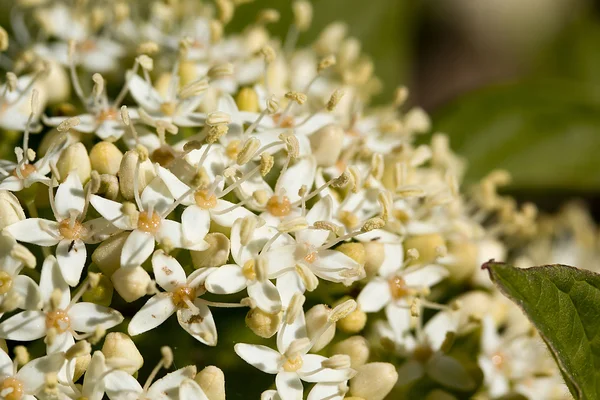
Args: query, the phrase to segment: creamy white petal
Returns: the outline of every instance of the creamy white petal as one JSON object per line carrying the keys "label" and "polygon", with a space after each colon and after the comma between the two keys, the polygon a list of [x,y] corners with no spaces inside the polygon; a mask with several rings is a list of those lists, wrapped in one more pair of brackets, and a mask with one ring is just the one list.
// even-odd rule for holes
{"label": "creamy white petal", "polygon": [[340,383],[317,383],[311,390],[308,395],[307,400],[320,400],[324,399],[331,400],[340,400],[344,399],[345,394],[347,391],[347,386],[343,391],[340,387]]}
{"label": "creamy white petal", "polygon": [[205,284],[207,290],[212,293],[219,294],[229,294],[236,293],[244,289],[247,285],[247,278],[243,275],[241,267],[235,264],[228,264],[217,268],[214,272],[207,277]]}
{"label": "creamy white petal", "polygon": [[217,212],[223,210],[228,209],[235,204],[221,199],[218,199],[215,207],[210,210],[211,215],[211,219],[218,224],[225,227],[231,227],[238,218],[243,218],[247,216],[253,215],[253,213],[244,207],[238,207],[231,211],[221,214]]}
{"label": "creamy white petal", "polygon": [[121,323],[124,319],[120,312],[110,308],[92,303],[84,302],[74,304],[70,309],[68,313],[71,321],[71,326],[75,331],[87,333],[88,332],[93,332],[98,328],[106,330],[111,328]]}
{"label": "creamy white petal", "polygon": [[295,270],[293,269],[287,272],[286,272],[278,277],[276,282],[276,286],[280,295],[281,300],[283,305],[288,306],[293,296],[293,295],[297,293],[302,294],[305,292],[306,288],[303,281]]}
{"label": "creamy white petal", "polygon": [[36,393],[44,386],[46,375],[52,373],[57,372],[61,368],[65,361],[65,357],[63,353],[57,353],[38,358],[31,361],[22,367],[15,377],[23,383],[25,392],[30,393]]}
{"label": "creamy white petal", "polygon": [[187,379],[182,382],[179,389],[179,400],[209,400],[205,393],[197,383],[191,379]]}
{"label": "creamy white petal", "polygon": [[269,272],[269,276],[275,276],[283,270],[295,267],[297,262],[296,257],[296,245],[287,245],[281,247],[275,248],[271,248],[264,254],[268,264]]}
{"label": "creamy white petal", "polygon": [[196,299],[194,303],[199,310],[197,314],[187,308],[179,309],[177,312],[177,317],[181,327],[189,333],[193,337],[200,342],[210,346],[216,346],[218,337],[216,326],[210,309],[204,304],[200,302],[200,299]]}
{"label": "creamy white petal", "polygon": [[[93,354],[83,379],[82,392],[82,396],[90,400],[102,400],[104,393],[104,384],[103,375],[107,369],[104,354],[100,351],[95,351]],[[102,382],[98,382],[101,378]]]}
{"label": "creamy white petal", "polygon": [[322,362],[328,358],[314,354],[307,354],[303,356],[303,359],[302,367],[298,370],[298,374],[301,378],[303,380],[307,382],[318,382],[337,383],[345,381],[351,378],[355,375],[355,371],[349,368],[336,370],[328,368],[322,369]]}
{"label": "creamy white petal", "polygon": [[297,373],[291,372],[279,372],[276,377],[276,385],[278,393],[282,400],[302,400],[303,396],[303,387],[299,377]]}
{"label": "creamy white petal", "polygon": [[14,315],[0,323],[0,337],[5,339],[23,341],[29,341],[38,339],[43,337],[46,335],[45,314],[40,311],[24,311]]}
{"label": "creamy white petal", "polygon": [[104,384],[107,396],[112,400],[117,400],[133,398],[137,398],[137,396],[143,393],[142,387],[135,378],[126,372],[121,370],[116,370],[106,375],[104,379]]}
{"label": "creamy white petal", "polygon": [[292,203],[300,199],[298,192],[301,187],[305,185],[308,189],[310,191],[313,186],[315,178],[317,165],[314,157],[309,156],[299,160],[293,165],[288,168],[279,178],[278,183],[282,189],[285,189],[286,195]]}
{"label": "creamy white petal", "polygon": [[134,316],[131,320],[128,327],[128,333],[132,336],[140,334],[155,328],[161,324],[175,312],[176,308],[170,296],[166,293],[160,293],[149,299],[146,303]]}
{"label": "creamy white petal", "polygon": [[59,185],[55,197],[55,206],[58,218],[62,220],[70,217],[72,211],[79,215],[83,212],[85,205],[85,197],[82,184],[76,170],[70,172],[64,182]]}
{"label": "creamy white petal", "polygon": [[19,304],[19,308],[27,310],[34,310],[39,308],[41,303],[41,294],[38,286],[36,282],[28,276],[22,275],[14,277],[12,290],[16,293],[22,298],[22,302]]}
{"label": "creamy white petal", "polygon": [[429,288],[440,282],[442,280],[448,275],[448,270],[438,265],[431,264],[424,267],[403,275],[404,280],[408,286],[421,287],[425,287]]}
{"label": "creamy white petal", "polygon": [[282,361],[282,355],[278,352],[266,346],[250,344],[239,343],[234,346],[235,353],[249,364],[266,373],[275,374],[279,371]]}
{"label": "creamy white petal", "polygon": [[287,350],[289,346],[294,340],[307,338],[308,337],[306,325],[305,315],[302,310],[296,317],[292,323],[288,325],[283,323],[277,334],[277,348],[279,352],[283,354]]}
{"label": "creamy white petal", "polygon": [[138,266],[145,262],[150,256],[154,250],[155,244],[155,240],[154,236],[146,232],[136,229],[131,232],[131,233],[127,238],[123,246],[120,259],[122,267],[133,267]]}
{"label": "creamy white petal", "polygon": [[205,268],[200,268],[190,274],[187,279],[187,285],[191,287],[197,287],[205,283],[208,277],[218,269],[217,267],[203,267]]}
{"label": "creamy white petal", "polygon": [[281,310],[282,304],[279,293],[275,285],[271,281],[267,280],[263,282],[256,281],[247,286],[248,296],[255,300],[258,308],[270,313],[276,313]]}
{"label": "creamy white petal", "polygon": [[116,141],[122,137],[125,132],[125,127],[121,121],[111,120],[105,120],[98,126],[95,132],[98,137],[106,141]]}
{"label": "creamy white petal", "polygon": [[172,291],[178,287],[186,284],[186,274],[184,270],[177,260],[161,251],[154,252],[152,259],[152,266],[157,284],[167,291]]}
{"label": "creamy white petal", "polygon": [[[232,227],[230,239],[231,239],[231,253],[234,260],[238,265],[244,265],[245,262],[255,257],[262,250],[264,246],[273,236],[277,234],[277,230],[273,227],[265,225],[257,229],[255,229],[249,242],[246,246],[241,246],[240,231],[242,220],[237,220]],[[289,235],[281,235],[271,246],[271,250],[286,244],[290,241]]]}
{"label": "creamy white petal", "polygon": [[327,195],[320,200],[310,209],[306,215],[306,219],[309,225],[313,225],[317,221],[329,221],[332,219],[333,207],[333,201],[331,196]]}
{"label": "creamy white petal", "polygon": [[377,312],[383,308],[387,304],[391,301],[391,295],[389,285],[386,280],[376,277],[365,286],[357,298],[357,303],[359,304],[363,312]]}
{"label": "creamy white petal", "polygon": [[159,230],[156,234],[156,240],[160,243],[167,243],[174,248],[181,248],[183,247],[199,251],[207,249],[209,247],[208,243],[203,241],[196,244],[192,246],[184,246],[182,227],[180,223],[172,220],[163,219],[160,226]]}
{"label": "creamy white petal", "polygon": [[57,222],[39,218],[29,218],[10,225],[4,229],[16,239],[16,240],[41,246],[52,246],[57,244],[60,239]]}
{"label": "creamy white petal", "polygon": [[318,257],[312,265],[311,270],[320,278],[333,282],[343,282],[349,280],[355,281],[360,279],[364,276],[349,276],[344,272],[349,271],[360,271],[360,265],[355,261],[353,259],[338,251],[332,250],[322,250],[318,252]]}
{"label": "creamy white petal", "polygon": [[400,338],[404,337],[406,332],[411,329],[411,318],[410,305],[405,301],[393,301],[386,305],[385,309],[386,317],[393,331],[396,338]]}
{"label": "creamy white petal", "polygon": [[85,263],[87,257],[87,253],[85,243],[80,240],[61,240],[58,245],[56,251],[56,257],[63,277],[69,286],[75,286],[79,283]]}
{"label": "creamy white petal", "polygon": [[147,394],[150,399],[159,399],[163,400],[177,399],[179,388],[184,380],[193,378],[196,374],[196,367],[192,365],[181,368],[166,375],[152,384],[147,393]]}
{"label": "creamy white petal", "polygon": [[59,308],[64,309],[70,304],[70,292],[69,287],[63,276],[57,261],[56,258],[52,256],[48,256],[44,261],[42,267],[39,286],[40,290],[41,298],[44,304],[48,304],[55,289],[58,289],[62,294]]}
{"label": "creamy white petal", "polygon": [[13,373],[13,362],[12,360],[4,350],[0,349],[0,376],[11,376]]}
{"label": "creamy white petal", "polygon": [[[159,165],[156,169],[158,175],[165,185],[169,191],[173,198],[178,199],[191,189],[169,170]],[[190,205],[195,203],[192,193],[181,202],[185,205]]]}
{"label": "creamy white petal", "polygon": [[181,224],[184,241],[186,245],[189,243],[194,244],[203,242],[206,235],[210,228],[210,222],[211,220],[209,211],[193,205],[186,208],[181,215]]}
{"label": "creamy white petal", "polygon": [[131,223],[130,218],[124,215],[122,211],[122,205],[121,203],[106,199],[97,195],[92,195],[90,198],[90,203],[98,213],[108,221],[119,229],[130,230],[136,228]]}
{"label": "creamy white petal", "polygon": [[65,333],[58,334],[51,343],[46,343],[46,354],[50,354],[67,351],[69,348],[75,344],[74,336],[69,332],[63,332]]}
{"label": "creamy white petal", "polygon": [[143,78],[136,74],[135,75],[130,71],[128,71],[128,83],[130,92],[136,101],[136,103],[142,107],[147,111],[156,112],[160,110],[160,107],[163,101],[162,96],[147,82]]}
{"label": "creamy white petal", "polygon": [[429,342],[433,349],[439,349],[445,339],[448,332],[456,332],[457,325],[457,321],[454,315],[453,315],[448,311],[440,311],[435,315],[425,324],[424,329],[425,334]]}

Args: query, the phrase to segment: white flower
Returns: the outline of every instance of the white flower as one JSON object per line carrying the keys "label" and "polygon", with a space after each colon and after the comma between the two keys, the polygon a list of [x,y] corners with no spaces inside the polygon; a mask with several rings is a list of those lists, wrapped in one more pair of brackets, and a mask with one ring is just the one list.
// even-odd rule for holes
{"label": "white flower", "polygon": [[[184,246],[182,235],[181,223],[166,218],[174,201],[158,176],[145,188],[140,197],[136,194],[136,201],[139,212],[125,209],[121,203],[95,195],[91,196],[90,202],[99,213],[117,228],[132,231],[124,244],[120,257],[121,267],[133,267],[141,265],[154,251],[156,241],[164,243],[173,248],[190,247]],[[191,250],[204,250],[209,246],[204,241],[197,243]]]}
{"label": "white flower", "polygon": [[157,380],[151,385],[147,384],[143,386],[132,376],[126,372],[119,370],[107,374],[104,380],[105,390],[110,400],[136,400],[140,399],[155,400],[175,400],[179,399],[179,395],[182,385],[185,381],[194,377],[196,373],[196,366],[187,366],[170,373]]}
{"label": "white flower", "polygon": [[80,336],[75,332],[92,333],[99,329],[110,329],[123,321],[122,315],[117,311],[107,307],[85,302],[78,302],[81,291],[71,300],[69,288],[62,276],[56,259],[52,256],[48,256],[44,262],[41,273],[40,282],[40,289],[43,305],[42,310],[20,312],[0,323],[0,337],[11,340],[24,341],[30,341],[45,337],[52,329],[52,337],[47,342],[47,354],[68,350],[74,343],[74,336]]}
{"label": "white flower", "polygon": [[55,221],[38,218],[29,218],[6,227],[5,231],[12,235],[17,240],[46,247],[57,245],[56,255],[60,269],[65,279],[70,286],[74,286],[78,284],[87,258],[86,243],[93,243],[101,241],[104,237],[96,235],[95,231],[100,229],[104,230],[109,224],[102,218],[84,222],[87,201],[82,184],[77,173],[74,171],[69,174],[64,182],[58,187],[54,201],[52,205]]}
{"label": "white flower", "polygon": [[17,364],[11,360],[4,350],[0,349],[0,398],[8,400],[16,399],[29,400],[35,400],[39,392],[42,391],[46,384],[46,378],[48,374],[57,373],[65,363],[65,354],[61,352],[34,359],[26,364],[17,371]]}
{"label": "white flower", "polygon": [[[39,113],[45,104],[44,90],[40,90],[40,83],[37,76],[23,75],[17,79],[15,88],[12,91],[7,83],[0,86],[0,127],[6,130],[11,130],[24,131],[31,128],[32,124],[36,123],[39,117]],[[38,110],[31,110],[31,101],[32,93],[35,88],[38,92]]]}
{"label": "white flower", "polygon": [[[329,369],[328,358],[314,354],[307,354],[314,343],[308,339],[304,318],[304,313],[300,310],[290,324],[285,321],[277,336],[277,351],[266,346],[240,343],[234,346],[235,352],[245,361],[263,372],[276,375],[275,381],[279,397],[283,400],[297,400],[303,398],[303,390],[302,381],[320,384],[338,384],[346,381],[354,376],[355,371],[348,366],[344,365]],[[310,400],[325,397],[318,397],[330,392],[331,387],[327,385],[318,385],[318,388]]]}
{"label": "white flower", "polygon": [[128,326],[128,333],[133,336],[137,335],[157,327],[177,311],[178,322],[189,334],[202,343],[213,346],[217,344],[217,332],[212,314],[205,301],[199,298],[205,291],[203,284],[209,274],[213,272],[215,268],[201,268],[191,274],[186,279],[186,273],[176,259],[165,254],[161,251],[156,251],[152,258],[152,266],[157,284],[166,291],[154,295],[134,316]]}

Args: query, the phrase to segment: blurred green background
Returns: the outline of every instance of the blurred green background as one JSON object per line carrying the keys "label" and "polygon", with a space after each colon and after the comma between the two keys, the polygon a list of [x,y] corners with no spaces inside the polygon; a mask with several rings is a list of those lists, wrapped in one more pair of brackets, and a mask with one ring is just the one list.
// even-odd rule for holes
{"label": "blurred green background", "polygon": [[[347,21],[350,35],[361,40],[363,50],[374,58],[377,74],[383,82],[383,91],[375,100],[381,102],[389,100],[395,87],[405,83],[411,90],[411,104],[424,107],[432,116],[435,130],[449,133],[453,149],[469,161],[466,182],[473,182],[495,168],[506,168],[513,174],[513,181],[508,191],[522,200],[533,200],[543,208],[553,210],[570,197],[583,197],[596,209],[600,208],[598,193],[600,188],[600,127],[600,3],[580,0],[313,0],[315,15],[312,29],[301,37],[300,44],[310,43],[322,28],[334,19]],[[279,0],[257,0],[238,10],[231,29],[235,29],[255,18],[255,11],[265,6],[281,10],[282,20],[270,28],[274,33],[284,35],[291,18],[288,2]]]}

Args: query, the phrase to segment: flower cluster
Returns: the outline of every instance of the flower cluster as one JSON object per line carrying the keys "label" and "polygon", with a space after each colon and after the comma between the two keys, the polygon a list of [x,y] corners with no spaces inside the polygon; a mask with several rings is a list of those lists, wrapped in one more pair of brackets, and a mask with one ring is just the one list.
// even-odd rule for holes
{"label": "flower cluster", "polygon": [[[294,20],[284,43],[270,36],[267,26],[280,18],[277,10],[264,10],[241,34],[224,35],[224,29],[245,1],[219,0],[209,4],[185,0],[133,5],[122,1],[82,2],[22,0],[11,9],[12,33],[0,28],[0,47],[9,69],[0,92],[0,126],[4,141],[17,140],[13,160],[0,160],[0,338],[7,340],[0,352],[0,397],[10,400],[31,399],[225,399],[224,373],[217,367],[186,366],[154,379],[174,362],[170,348],[178,339],[155,334],[174,313],[184,335],[190,335],[201,346],[215,346],[227,326],[212,315],[216,308],[247,308],[246,324],[257,340],[223,347],[261,371],[275,376],[273,388],[263,391],[262,399],[352,399],[377,400],[417,382],[430,382],[431,393],[496,397],[512,393],[547,399],[564,394],[559,375],[527,321],[496,294],[477,268],[487,259],[507,260],[536,229],[536,209],[499,195],[497,190],[509,177],[496,170],[465,194],[459,189],[464,164],[450,149],[446,134],[425,135],[431,126],[425,111],[407,106],[407,88],[398,88],[392,103],[375,109],[368,104],[381,83],[373,74],[373,64],[341,23],[330,24],[310,47],[296,48],[297,37],[311,25],[312,9],[309,1],[293,1]],[[144,359],[132,339],[142,334],[152,338],[163,355],[143,386],[136,378]],[[43,338],[45,353],[31,358],[38,348],[22,346]],[[459,356],[460,341],[471,343],[469,360]]]}

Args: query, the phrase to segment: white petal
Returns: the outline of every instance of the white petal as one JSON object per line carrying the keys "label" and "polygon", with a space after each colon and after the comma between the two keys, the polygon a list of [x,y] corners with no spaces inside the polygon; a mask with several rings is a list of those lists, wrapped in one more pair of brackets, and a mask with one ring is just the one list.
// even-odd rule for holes
{"label": "white petal", "polygon": [[299,377],[297,373],[291,372],[279,372],[276,377],[276,385],[278,393],[282,400],[302,400],[303,396],[303,387]]}
{"label": "white petal", "polygon": [[194,303],[199,310],[197,314],[191,311],[187,308],[181,309],[177,311],[177,317],[181,327],[187,331],[190,335],[200,342],[210,346],[215,346],[217,343],[217,332],[215,323],[211,312],[208,307],[200,302],[200,299],[196,299]]}
{"label": "white petal", "polygon": [[238,207],[226,213],[220,214],[217,212],[234,206],[234,203],[219,199],[216,206],[210,210],[211,214],[211,219],[218,224],[225,227],[231,227],[235,221],[239,218],[243,218],[247,216],[253,215],[253,213],[244,207]]}
{"label": "white petal", "polygon": [[178,287],[184,285],[186,282],[186,274],[184,270],[177,260],[161,251],[154,252],[152,259],[152,264],[153,270],[157,284],[167,291],[172,291]]}
{"label": "white petal", "polygon": [[376,277],[365,286],[357,298],[357,303],[359,304],[363,312],[377,312],[383,308],[387,304],[391,301],[391,295],[389,285],[386,280]]}
{"label": "white petal", "polygon": [[197,206],[193,205],[186,208],[181,215],[181,224],[184,241],[186,245],[189,243],[194,244],[203,242],[206,235],[210,228],[210,212]]}
{"label": "white petal", "polygon": [[407,273],[403,275],[403,277],[407,285],[408,286],[421,287],[425,287],[429,288],[440,282],[442,280],[448,275],[448,271],[443,267],[437,265],[428,265],[413,272]]}
{"label": "white petal", "polygon": [[282,359],[282,355],[278,352],[266,346],[250,344],[239,343],[234,346],[235,353],[249,364],[252,365],[263,372],[271,374],[276,374],[279,370]]}
{"label": "white petal", "polygon": [[[326,368],[322,370],[322,362],[327,358],[322,356],[314,354],[307,354],[302,357],[303,361],[302,366],[298,371],[298,374],[304,382],[320,382],[337,383],[345,381],[353,377],[355,373],[352,369],[349,368],[337,370]],[[313,372],[318,370],[318,372]]]}
{"label": "white petal", "polygon": [[319,247],[324,244],[329,237],[331,231],[320,229],[305,229],[296,233],[296,238],[298,243],[302,243],[309,246],[315,247]]}
{"label": "white petal", "polygon": [[276,313],[281,310],[282,304],[278,290],[272,282],[268,280],[261,282],[254,282],[247,287],[248,295],[251,298],[256,301],[257,307],[264,311],[271,313]]}
{"label": "white petal", "polygon": [[200,268],[190,274],[187,278],[187,285],[191,287],[198,287],[204,284],[208,277],[218,269],[217,267],[203,267],[205,268]]}
{"label": "white petal", "polygon": [[[231,236],[231,250],[232,256],[238,265],[244,265],[245,262],[255,257],[261,251],[264,246],[273,236],[277,234],[277,230],[273,227],[265,225],[255,230],[249,242],[246,246],[241,246],[240,235],[240,229],[242,220],[238,220],[232,225]],[[271,250],[276,248],[288,242],[290,236],[282,235],[271,245]]]}
{"label": "white petal", "polygon": [[399,243],[383,243],[384,259],[381,265],[378,272],[381,276],[385,277],[389,276],[397,271],[402,266],[404,258],[404,252],[403,245]]}
{"label": "white petal", "polygon": [[108,222],[105,218],[102,217],[89,220],[83,223],[84,228],[87,230],[88,234],[84,239],[86,244],[96,244],[101,242],[107,239],[111,236],[121,232],[121,230],[112,224]]}
{"label": "white petal", "polygon": [[202,251],[209,247],[208,243],[203,241],[188,247],[189,246],[184,246],[184,242],[182,233],[182,227],[180,223],[172,220],[163,219],[160,226],[159,230],[156,234],[156,240],[160,243],[167,243],[174,248],[180,248],[185,247],[194,250]]}
{"label": "white petal", "polygon": [[95,132],[98,137],[106,141],[115,141],[121,138],[125,132],[125,127],[121,121],[105,120],[99,125]]}
{"label": "white petal", "polygon": [[150,205],[153,205],[154,211],[159,214],[165,213],[174,201],[174,200],[166,186],[160,177],[156,176],[144,189],[140,197],[144,210],[148,209]]}
{"label": "white petal", "polygon": [[160,293],[149,299],[146,303],[134,316],[131,320],[128,327],[128,333],[132,336],[140,334],[155,328],[161,324],[173,314],[176,308],[170,296],[166,293]]}
{"label": "white petal", "polygon": [[87,256],[86,246],[82,240],[61,240],[58,245],[56,251],[56,256],[62,275],[69,286],[76,286],[80,280]]}
{"label": "white petal", "polygon": [[208,398],[201,388],[195,381],[189,379],[183,381],[180,386],[179,391],[179,400],[209,400]]}
{"label": "white petal", "polygon": [[70,304],[70,292],[69,287],[62,274],[56,258],[52,256],[48,256],[44,261],[41,272],[39,289],[40,287],[41,298],[44,304],[49,304],[53,292],[57,289],[61,292],[62,296],[60,301],[59,308],[64,309]]}
{"label": "white petal", "polygon": [[296,245],[287,245],[282,247],[274,248],[270,248],[265,254],[266,259],[268,264],[269,272],[269,276],[275,276],[283,270],[295,267],[297,262],[295,252],[296,254]]}
{"label": "white petal", "polygon": [[292,299],[293,295],[297,293],[302,294],[304,293],[306,289],[304,284],[302,280],[299,276],[294,269],[290,271],[286,272],[277,278],[276,285],[281,298],[282,304],[287,307]]}
{"label": "white petal", "polygon": [[155,245],[155,238],[150,234],[137,229],[131,232],[131,233],[127,238],[123,246],[120,259],[122,267],[134,267],[143,264],[153,252]]}
{"label": "white petal", "polygon": [[56,353],[50,355],[38,358],[31,361],[22,367],[17,373],[16,378],[22,382],[26,393],[37,393],[44,386],[46,375],[52,373],[58,372],[66,360],[63,353]]}
{"label": "white petal", "polygon": [[338,251],[332,250],[322,250],[318,252],[318,256],[316,260],[312,265],[311,270],[320,278],[333,282],[344,282],[350,280],[358,280],[364,277],[359,275],[350,278],[343,273],[346,271],[360,271],[360,265],[355,261],[353,259]]}
{"label": "white petal", "polygon": [[51,344],[47,342],[46,349],[46,353],[49,354],[67,351],[70,347],[74,345],[75,343],[73,336],[70,332],[66,332],[57,335],[54,339]]}
{"label": "white petal", "polygon": [[22,302],[19,304],[19,308],[27,310],[34,310],[40,307],[41,298],[41,294],[38,285],[29,277],[24,275],[20,275],[14,278],[12,290],[16,293],[22,298]]}
{"label": "white petal", "polygon": [[283,354],[288,348],[292,342],[298,339],[303,339],[308,337],[305,316],[304,312],[300,312],[291,324],[282,324],[277,334],[277,348],[279,352]]}
{"label": "white petal", "polygon": [[112,400],[119,399],[136,398],[144,391],[136,379],[126,372],[120,370],[116,370],[106,375],[104,379],[104,384],[107,396]]}
{"label": "white petal", "polygon": [[72,211],[76,212],[76,215],[81,215],[85,206],[85,197],[82,184],[76,171],[76,170],[70,172],[64,182],[60,184],[57,190],[55,198],[55,206],[58,217],[62,219],[66,219],[70,217],[70,212]]}
{"label": "white petal", "polygon": [[439,349],[444,341],[448,332],[456,332],[457,319],[449,311],[440,311],[429,320],[425,326],[424,329],[425,334],[430,344],[433,349]]}
{"label": "white petal", "polygon": [[482,321],[482,334],[481,341],[482,349],[485,354],[490,355],[499,350],[501,343],[501,339],[496,328],[496,325],[492,316],[487,314]]}
{"label": "white petal", "polygon": [[134,228],[130,222],[130,218],[124,215],[122,211],[122,204],[93,194],[90,198],[90,203],[99,214],[116,227],[120,229],[129,230]]}
{"label": "white petal", "polygon": [[0,325],[0,337],[5,339],[23,341],[29,341],[38,339],[45,336],[46,332],[45,319],[45,314],[40,311],[25,311],[16,314],[4,321]]}
{"label": "white petal", "polygon": [[[59,242],[58,223],[54,221],[47,220],[39,218],[29,218],[10,225],[4,229],[17,240],[42,246],[51,246],[55,245]],[[41,229],[44,224],[47,229]],[[53,234],[48,233],[50,230]]]}
{"label": "white petal", "polygon": [[313,185],[315,178],[317,165],[314,157],[310,156],[298,161],[290,167],[279,177],[278,182],[279,186],[285,190],[286,195],[292,203],[300,199],[298,192],[301,187],[305,185],[308,189],[310,191]]}
{"label": "white petal", "polygon": [[317,383],[311,390],[308,395],[307,400],[319,400],[323,399],[332,400],[343,400],[347,390],[340,390],[340,383],[335,383],[331,384],[327,383]]}
{"label": "white petal", "polygon": [[236,293],[244,289],[247,283],[247,279],[242,272],[242,268],[235,264],[228,264],[217,268],[214,272],[209,275],[206,279],[205,285],[207,290],[212,293],[219,294],[229,294]]}
{"label": "white petal", "polygon": [[[190,188],[178,178],[170,171],[162,166],[157,166],[157,173],[159,177],[160,177],[172,196],[177,199],[184,195]],[[191,194],[181,204],[188,205],[194,204],[194,200]]]}
{"label": "white petal", "polygon": [[329,221],[332,219],[333,205],[333,201],[330,195],[324,197],[315,204],[309,211],[306,215],[306,219],[309,225],[313,225],[317,221]]}
{"label": "white petal", "polygon": [[403,338],[405,334],[411,327],[411,318],[410,305],[405,301],[403,302],[392,302],[387,305],[385,309],[386,316],[389,323],[393,331],[396,338]]}
{"label": "white petal", "polygon": [[79,332],[93,332],[98,328],[106,330],[111,328],[121,323],[124,319],[120,312],[110,308],[92,303],[83,302],[72,305],[69,311],[69,315],[72,329]]}
{"label": "white petal", "polygon": [[13,375],[13,362],[12,360],[4,350],[0,349],[0,376],[9,376]]}
{"label": "white petal", "polygon": [[147,111],[158,112],[163,101],[163,100],[159,93],[139,75],[134,75],[128,72],[128,83],[130,92],[136,103],[142,107]]}
{"label": "white petal", "polygon": [[24,187],[23,182],[20,178],[13,176],[9,176],[0,182],[0,190],[4,190],[12,192],[16,192],[22,190]]}
{"label": "white petal", "polygon": [[93,354],[89,365],[84,376],[82,388],[82,396],[91,400],[102,400],[104,393],[104,385],[103,380],[100,384],[99,379],[104,377],[103,375],[106,370],[105,355],[100,351],[95,351]]}
{"label": "white petal", "polygon": [[193,378],[196,374],[196,366],[188,366],[179,369],[166,375],[152,384],[147,393],[149,399],[165,399],[163,400],[177,399],[179,388],[184,380]]}

